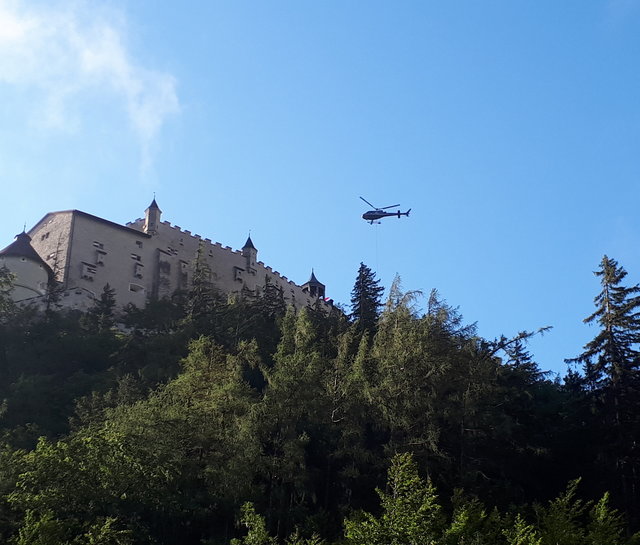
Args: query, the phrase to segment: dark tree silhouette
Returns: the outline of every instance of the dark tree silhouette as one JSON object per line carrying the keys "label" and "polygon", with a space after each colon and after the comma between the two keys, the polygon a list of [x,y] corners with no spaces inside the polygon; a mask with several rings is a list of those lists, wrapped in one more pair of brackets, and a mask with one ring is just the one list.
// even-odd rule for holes
{"label": "dark tree silhouette", "polygon": [[384,289],[380,284],[373,271],[368,267],[361,262],[360,265],[354,287],[351,293],[351,318],[361,331],[367,330],[371,331],[375,330],[381,304],[381,299]]}

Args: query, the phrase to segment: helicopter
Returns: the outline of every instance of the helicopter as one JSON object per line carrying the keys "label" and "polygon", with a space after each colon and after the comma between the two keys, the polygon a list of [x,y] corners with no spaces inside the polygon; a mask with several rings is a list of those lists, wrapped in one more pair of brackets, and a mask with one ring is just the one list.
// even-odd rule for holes
{"label": "helicopter", "polygon": [[[371,224],[382,218],[387,217],[397,216],[399,218],[402,216],[409,216],[411,209],[409,209],[405,212],[401,212],[399,209],[397,212],[385,212],[386,209],[393,208],[401,206],[398,204],[385,207],[379,208],[373,205],[367,200],[360,196],[361,201],[362,200],[374,209],[366,212],[361,217]],[[382,222],[377,221],[378,224]]]}

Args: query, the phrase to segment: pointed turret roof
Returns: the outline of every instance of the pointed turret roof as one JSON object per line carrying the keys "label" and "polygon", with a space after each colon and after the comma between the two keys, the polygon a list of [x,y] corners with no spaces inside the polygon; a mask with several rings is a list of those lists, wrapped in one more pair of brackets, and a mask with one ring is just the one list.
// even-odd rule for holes
{"label": "pointed turret roof", "polygon": [[310,284],[323,285],[320,281],[319,282],[315,276],[313,268],[309,280],[304,284]]}
{"label": "pointed turret roof", "polygon": [[15,236],[15,241],[5,248],[0,251],[0,256],[9,257],[7,256],[22,257],[34,261],[44,266],[48,273],[49,274],[53,274],[49,266],[40,256],[31,245],[31,238],[25,231]]}
{"label": "pointed turret roof", "polygon": [[251,239],[250,235],[249,235],[247,240],[242,248],[243,249],[256,249]]}
{"label": "pointed turret roof", "polygon": [[155,209],[160,210],[158,205],[157,204],[155,197],[155,195],[151,203],[148,208],[149,209]]}

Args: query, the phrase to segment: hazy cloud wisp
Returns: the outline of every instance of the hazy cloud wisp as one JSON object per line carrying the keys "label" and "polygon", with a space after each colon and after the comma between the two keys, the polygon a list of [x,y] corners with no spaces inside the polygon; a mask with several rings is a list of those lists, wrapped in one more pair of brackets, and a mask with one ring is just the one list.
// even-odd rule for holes
{"label": "hazy cloud wisp", "polygon": [[84,9],[82,3],[74,2],[55,8],[35,7],[34,3],[0,0],[0,84],[18,86],[36,94],[39,113],[37,122],[45,126],[63,129],[76,129],[79,123],[74,117],[73,101],[84,94],[105,94],[119,101],[126,110],[131,126],[139,138],[142,148],[143,164],[149,161],[150,147],[168,116],[180,111],[175,78],[167,73],[151,70],[137,64],[126,47],[124,24],[116,18],[94,10]]}

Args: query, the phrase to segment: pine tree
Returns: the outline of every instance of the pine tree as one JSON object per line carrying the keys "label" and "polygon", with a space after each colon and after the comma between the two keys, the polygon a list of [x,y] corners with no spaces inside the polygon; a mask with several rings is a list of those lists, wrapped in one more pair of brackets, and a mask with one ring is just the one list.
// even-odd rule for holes
{"label": "pine tree", "polygon": [[115,320],[115,308],[116,306],[115,291],[108,282],[104,287],[102,293],[99,298],[94,300],[92,307],[88,311],[85,317],[84,322],[88,329],[94,333],[99,333],[107,331],[113,327]]}
{"label": "pine tree", "polygon": [[606,387],[611,387],[616,391],[638,366],[639,352],[636,347],[640,341],[640,305],[640,286],[624,287],[621,283],[627,274],[623,267],[605,255],[600,264],[600,269],[594,273],[601,280],[602,290],[594,299],[597,310],[583,321],[588,324],[597,323],[601,329],[594,339],[585,345],[583,353],[577,357],[566,361],[570,363],[580,363],[584,365],[585,377],[590,388],[596,390]]}
{"label": "pine tree", "polygon": [[[637,409],[637,400],[640,393],[640,352],[638,348],[640,341],[640,286],[625,287],[622,283],[627,274],[623,267],[605,255],[594,274],[600,278],[602,290],[594,299],[597,310],[583,321],[588,324],[597,323],[601,328],[594,339],[585,345],[583,354],[566,362],[583,364],[586,386],[593,405],[593,418],[601,447],[598,454],[602,474],[608,488],[612,482],[618,483],[615,492],[622,496],[627,513],[632,519],[636,517],[640,500],[640,455],[637,451],[635,439],[640,431],[640,420]],[[614,473],[607,478],[603,476],[610,471]]]}
{"label": "pine tree", "polygon": [[430,481],[425,481],[419,476],[417,465],[409,453],[395,455],[388,473],[387,492],[377,489],[383,513],[378,517],[368,513],[363,513],[353,519],[345,519],[345,534],[346,542],[351,545],[412,545],[420,543],[430,544],[440,542],[437,538],[442,534],[443,519],[435,488]]}
{"label": "pine tree", "polygon": [[193,274],[189,291],[187,297],[187,315],[192,320],[197,321],[205,317],[210,314],[215,305],[217,297],[212,281],[212,271],[204,255],[204,245],[201,243],[198,248],[195,259],[193,263]]}
{"label": "pine tree", "polygon": [[381,298],[384,288],[379,285],[379,280],[375,278],[375,273],[368,267],[361,262],[354,287],[351,293],[351,317],[361,331],[367,330],[372,331],[375,329],[381,305]]}

